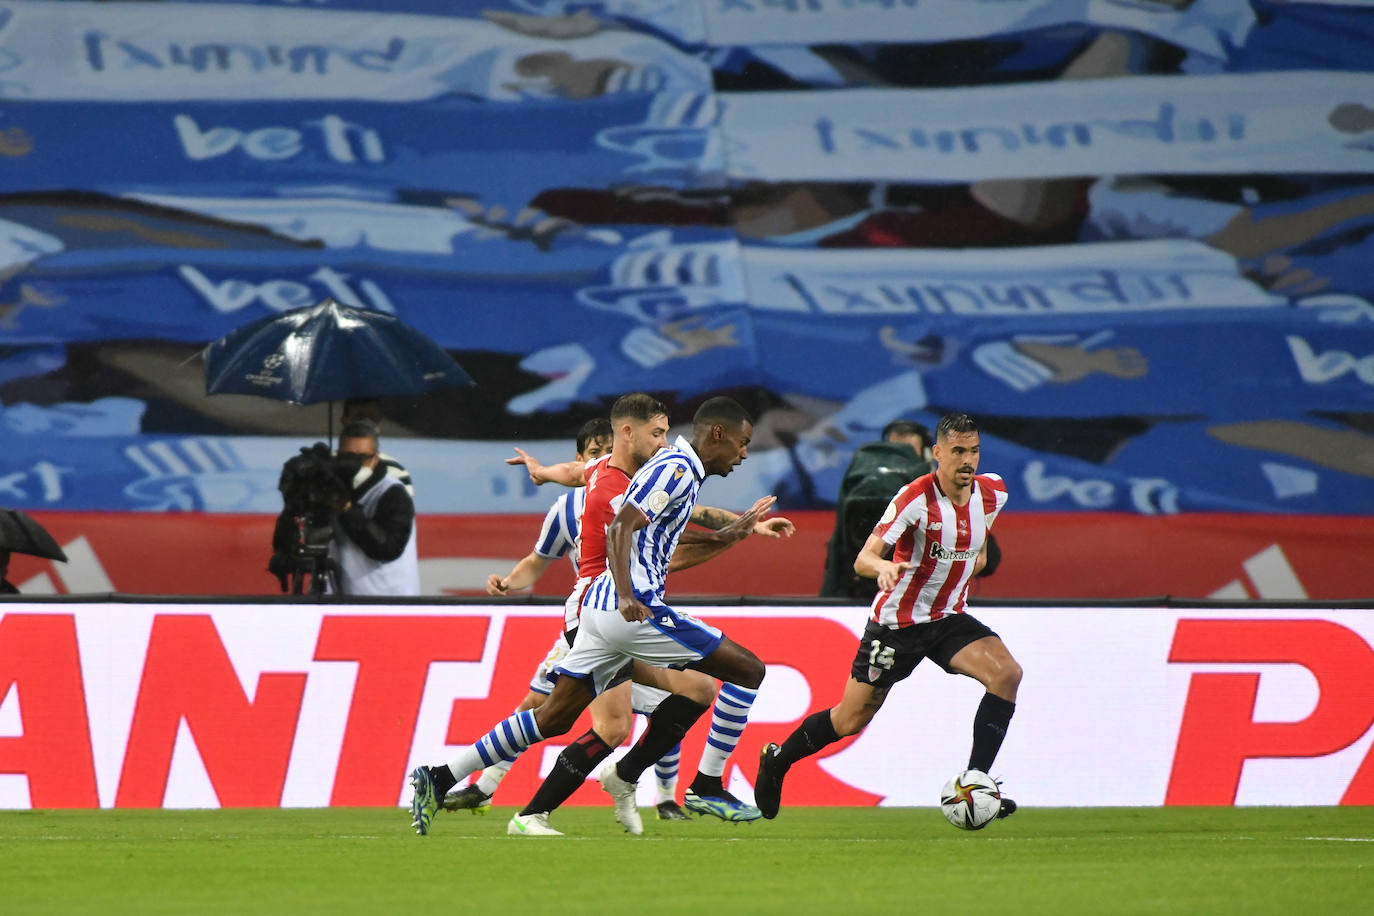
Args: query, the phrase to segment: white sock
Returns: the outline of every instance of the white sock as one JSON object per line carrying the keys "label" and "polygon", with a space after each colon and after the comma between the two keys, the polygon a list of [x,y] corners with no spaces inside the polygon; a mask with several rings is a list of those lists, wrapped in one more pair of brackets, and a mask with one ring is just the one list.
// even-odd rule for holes
{"label": "white sock", "polygon": [[502,760],[484,769],[475,784],[479,791],[490,798],[494,794],[500,782],[504,778],[511,768],[513,761],[506,761]]}

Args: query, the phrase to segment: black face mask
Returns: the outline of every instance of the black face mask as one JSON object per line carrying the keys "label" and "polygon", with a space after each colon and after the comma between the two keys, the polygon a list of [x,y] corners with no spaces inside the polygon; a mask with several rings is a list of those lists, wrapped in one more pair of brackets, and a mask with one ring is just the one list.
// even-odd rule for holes
{"label": "black face mask", "polygon": [[354,480],[364,463],[365,456],[356,453],[344,452],[333,456],[331,470],[336,477],[347,486],[351,488]]}

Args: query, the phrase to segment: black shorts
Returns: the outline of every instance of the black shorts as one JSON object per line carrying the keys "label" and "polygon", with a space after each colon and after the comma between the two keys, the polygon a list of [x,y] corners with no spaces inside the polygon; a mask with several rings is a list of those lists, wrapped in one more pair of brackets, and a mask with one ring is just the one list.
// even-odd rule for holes
{"label": "black shorts", "polygon": [[963,613],[949,615],[936,620],[901,628],[891,628],[869,621],[860,640],[851,672],[856,681],[878,687],[889,687],[908,677],[921,660],[928,657],[941,666],[946,672],[955,673],[950,666],[951,659],[964,647],[980,639],[997,634],[972,616]]}

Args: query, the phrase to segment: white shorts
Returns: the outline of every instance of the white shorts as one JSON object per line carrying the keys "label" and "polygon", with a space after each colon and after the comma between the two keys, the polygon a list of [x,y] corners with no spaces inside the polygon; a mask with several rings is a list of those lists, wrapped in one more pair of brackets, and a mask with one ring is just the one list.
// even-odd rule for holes
{"label": "white shorts", "polygon": [[724,637],[722,632],[690,615],[662,604],[650,604],[652,618],[641,622],[627,622],[616,609],[605,610],[590,606],[585,607],[572,649],[555,669],[558,674],[591,680],[595,693],[600,694],[631,658],[657,667],[682,669],[712,653]]}
{"label": "white shorts", "polygon": [[553,645],[532,676],[529,687],[530,691],[546,696],[552,692],[554,682],[550,676],[567,655],[570,649],[569,643],[561,631],[557,636]]}
{"label": "white shorts", "polygon": [[594,581],[594,577],[579,577],[564,604],[564,631],[569,632],[573,631],[578,627],[581,604],[584,595],[590,583]]}
{"label": "white shorts", "polygon": [[[536,671],[531,680],[529,688],[532,692],[547,696],[552,692],[554,686],[555,670],[569,653],[570,647],[564,635],[560,633]],[[664,698],[670,695],[668,691],[648,685],[633,683],[631,693],[631,706],[634,713],[647,716],[653,713]]]}
{"label": "white shorts", "polygon": [[631,704],[633,712],[647,717],[653,713],[659,705],[670,693],[662,689],[633,682],[631,694]]}

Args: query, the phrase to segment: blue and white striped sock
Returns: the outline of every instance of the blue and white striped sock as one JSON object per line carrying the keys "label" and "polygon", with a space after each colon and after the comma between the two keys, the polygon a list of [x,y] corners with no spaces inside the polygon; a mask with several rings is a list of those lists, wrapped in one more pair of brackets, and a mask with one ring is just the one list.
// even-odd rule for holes
{"label": "blue and white striped sock", "polygon": [[727,760],[735,748],[746,725],[749,712],[757,696],[757,691],[724,682],[718,694],[713,709],[711,725],[698,769],[699,773],[706,776],[721,777],[724,773]]}
{"label": "blue and white striped sock", "polygon": [[664,755],[655,765],[654,769],[657,783],[657,803],[662,803],[666,801],[675,801],[681,754],[681,742],[668,753]]}
{"label": "blue and white striped sock", "polygon": [[458,757],[449,763],[449,769],[459,781],[479,769],[493,765],[501,761],[513,761],[523,750],[543,739],[537,727],[533,710],[525,710],[511,715],[500,723],[474,745],[461,752]]}

